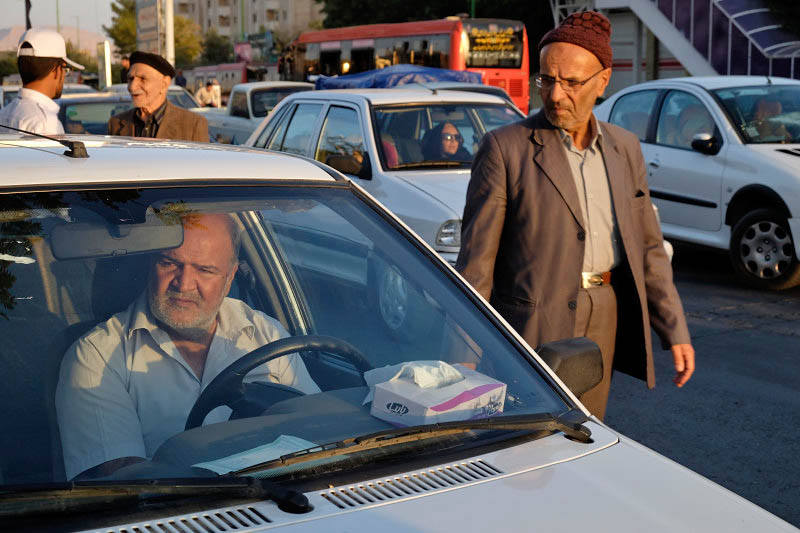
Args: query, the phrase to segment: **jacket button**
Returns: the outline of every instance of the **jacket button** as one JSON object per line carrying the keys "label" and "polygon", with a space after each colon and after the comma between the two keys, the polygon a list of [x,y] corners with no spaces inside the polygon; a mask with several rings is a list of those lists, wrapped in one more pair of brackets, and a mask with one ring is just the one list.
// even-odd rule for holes
{"label": "jacket button", "polygon": [[577,303],[575,300],[571,300],[568,304],[569,309],[574,311],[577,307]]}
{"label": "jacket button", "polygon": [[585,231],[581,230],[577,232],[577,237],[579,241],[584,241],[586,236]]}

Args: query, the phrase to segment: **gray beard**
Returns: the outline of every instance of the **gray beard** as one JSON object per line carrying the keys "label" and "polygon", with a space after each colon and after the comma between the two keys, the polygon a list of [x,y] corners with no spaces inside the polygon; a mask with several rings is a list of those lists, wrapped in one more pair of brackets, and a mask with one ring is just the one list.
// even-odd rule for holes
{"label": "gray beard", "polygon": [[170,312],[172,308],[168,302],[169,293],[162,295],[156,295],[149,292],[148,297],[149,307],[156,320],[173,332],[182,339],[196,342],[204,340],[208,335],[212,325],[216,321],[219,309],[222,303],[222,299],[210,315],[206,315],[198,314],[193,320],[187,321],[177,321],[172,317]]}

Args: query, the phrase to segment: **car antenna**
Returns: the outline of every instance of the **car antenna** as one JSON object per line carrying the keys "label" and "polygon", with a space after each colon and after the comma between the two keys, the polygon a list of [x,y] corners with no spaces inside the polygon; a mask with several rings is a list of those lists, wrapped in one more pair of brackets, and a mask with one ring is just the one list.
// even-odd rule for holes
{"label": "car antenna", "polygon": [[767,81],[767,85],[772,85],[772,82],[770,76],[768,76],[770,75],[766,76]]}
{"label": "car antenna", "polygon": [[433,95],[438,95],[437,89],[432,87],[430,87],[421,82],[413,82],[431,91]]}
{"label": "car antenna", "polygon": [[58,139],[53,137],[32,132],[25,130],[12,127],[6,125],[0,124],[0,127],[46,139],[57,142],[68,148],[70,150],[65,151],[63,155],[73,158],[88,158],[89,156],[85,146],[83,142]]}

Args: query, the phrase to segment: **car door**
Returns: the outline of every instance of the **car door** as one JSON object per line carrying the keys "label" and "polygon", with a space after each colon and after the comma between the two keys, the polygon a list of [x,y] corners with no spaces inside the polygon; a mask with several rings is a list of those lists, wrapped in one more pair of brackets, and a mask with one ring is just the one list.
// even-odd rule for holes
{"label": "car door", "polygon": [[718,231],[722,224],[722,182],[726,145],[715,155],[705,154],[691,148],[693,136],[699,133],[709,133],[722,143],[720,129],[708,107],[699,96],[683,90],[669,90],[664,96],[659,109],[657,122],[643,147],[651,195],[658,208],[662,223],[705,231]]}

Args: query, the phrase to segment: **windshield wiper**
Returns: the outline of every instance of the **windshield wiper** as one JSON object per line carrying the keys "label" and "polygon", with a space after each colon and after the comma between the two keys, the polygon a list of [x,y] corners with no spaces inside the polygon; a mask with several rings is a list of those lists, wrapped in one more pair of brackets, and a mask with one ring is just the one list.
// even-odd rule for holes
{"label": "windshield wiper", "polygon": [[470,165],[471,161],[447,161],[442,160],[438,161],[425,161],[406,163],[393,166],[390,170],[433,167],[454,168],[460,168],[466,165]]}
{"label": "windshield wiper", "polygon": [[110,506],[135,505],[187,498],[219,498],[272,499],[282,511],[296,514],[310,512],[313,508],[304,494],[283,487],[271,481],[248,477],[234,477],[226,476],[218,478],[189,478],[118,481],[83,481],[34,485],[7,485],[0,487],[0,519],[19,518],[43,513],[88,511],[96,509],[106,509]]}
{"label": "windshield wiper", "polygon": [[575,420],[574,411],[570,411],[561,416],[548,413],[527,414],[500,416],[492,418],[447,422],[401,428],[388,429],[302,450],[232,472],[231,475],[242,475],[335,456],[346,455],[354,452],[466,432],[472,430],[547,431],[551,432],[560,431],[572,439],[586,443],[592,442],[590,430],[580,423],[588,420],[584,415]]}

